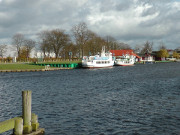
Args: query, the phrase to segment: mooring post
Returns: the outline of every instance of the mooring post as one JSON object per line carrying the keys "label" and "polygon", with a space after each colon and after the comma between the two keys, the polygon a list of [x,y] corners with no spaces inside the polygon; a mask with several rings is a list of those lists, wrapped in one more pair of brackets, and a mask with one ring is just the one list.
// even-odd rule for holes
{"label": "mooring post", "polygon": [[16,119],[15,120],[14,131],[14,135],[23,135],[23,119],[22,118],[18,118]]}
{"label": "mooring post", "polygon": [[26,134],[30,133],[32,132],[31,119],[31,106],[32,100],[31,95],[32,97],[32,91],[22,91],[22,112],[23,116],[22,114],[23,118],[23,133]]}
{"label": "mooring post", "polygon": [[32,131],[37,131],[39,127],[38,118],[38,116],[34,113],[32,113],[32,122],[31,120],[32,124]]}

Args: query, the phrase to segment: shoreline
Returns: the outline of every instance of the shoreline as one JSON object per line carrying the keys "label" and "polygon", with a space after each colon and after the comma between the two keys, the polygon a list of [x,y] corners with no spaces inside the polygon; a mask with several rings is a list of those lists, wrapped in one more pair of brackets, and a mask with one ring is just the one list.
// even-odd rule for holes
{"label": "shoreline", "polygon": [[49,71],[64,70],[68,70],[69,69],[69,70],[74,68],[49,68],[51,69],[25,69],[11,70],[0,70],[1,74],[3,72],[37,72],[42,71],[40,72]]}
{"label": "shoreline", "polygon": [[[27,68],[29,67],[25,68],[19,67],[13,68],[13,67],[5,69],[4,67],[4,69],[0,69],[0,73],[13,72],[38,72],[42,71],[40,72],[49,71],[62,70],[66,70],[73,69],[77,68],[77,67],[72,67],[70,66],[68,67],[66,63],[65,65],[67,66],[61,66],[63,67],[59,66],[60,67],[54,66],[56,67],[52,66],[47,68],[46,65],[50,65],[52,64],[47,64],[43,63],[45,64],[41,63],[41,64],[39,63],[33,66],[37,66],[38,68],[34,67],[35,68]],[[156,61],[152,64],[161,63],[167,63],[176,62],[180,62],[178,61]],[[22,65],[20,66],[24,65],[23,66],[25,65],[30,67],[31,66],[33,65],[31,64],[18,64],[16,65]],[[137,62],[133,65],[139,64],[143,64],[145,63],[139,62]],[[6,64],[2,64],[3,65],[11,65],[7,63]],[[39,67],[43,67],[41,66],[45,66],[45,68],[39,68]],[[14,65],[15,64],[17,63],[15,63],[13,64],[12,65]],[[59,64],[55,64],[53,65],[57,65]],[[82,67],[78,67],[78,68],[80,68]],[[0,65],[1,67],[1,64]]]}

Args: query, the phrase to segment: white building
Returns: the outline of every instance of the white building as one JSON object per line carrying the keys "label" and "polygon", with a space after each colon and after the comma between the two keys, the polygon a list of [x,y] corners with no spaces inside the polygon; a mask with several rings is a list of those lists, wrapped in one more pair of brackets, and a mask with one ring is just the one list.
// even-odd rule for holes
{"label": "white building", "polygon": [[45,55],[44,57],[44,53],[42,51],[38,50],[39,51],[35,50],[32,50],[31,54],[30,55],[31,58],[44,58],[46,56],[47,57],[55,58],[55,53],[45,53]]}

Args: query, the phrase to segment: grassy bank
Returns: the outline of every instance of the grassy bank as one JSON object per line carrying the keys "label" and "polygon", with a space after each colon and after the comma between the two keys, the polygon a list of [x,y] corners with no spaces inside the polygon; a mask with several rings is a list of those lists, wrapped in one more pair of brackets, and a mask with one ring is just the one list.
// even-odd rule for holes
{"label": "grassy bank", "polygon": [[[23,70],[38,69],[45,69],[45,66],[32,65],[34,64],[32,63],[27,64],[21,63],[8,63],[4,64],[0,64],[0,70]],[[37,64],[66,64],[77,63],[81,63],[81,61],[60,61],[58,62],[40,62]]]}
{"label": "grassy bank", "polygon": [[39,66],[26,64],[0,64],[0,70],[18,70],[31,69],[44,69],[44,67],[43,66]]}
{"label": "grassy bank", "polygon": [[[165,63],[174,62],[176,61],[155,61],[152,63]],[[142,61],[141,62],[137,62],[134,64],[144,64],[144,62]]]}
{"label": "grassy bank", "polygon": [[164,63],[171,62],[175,62],[173,61],[154,61],[157,63]]}

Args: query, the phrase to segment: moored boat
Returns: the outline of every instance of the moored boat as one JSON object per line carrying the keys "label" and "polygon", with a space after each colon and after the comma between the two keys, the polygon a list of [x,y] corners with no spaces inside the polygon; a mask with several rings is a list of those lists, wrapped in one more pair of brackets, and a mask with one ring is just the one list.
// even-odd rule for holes
{"label": "moored boat", "polygon": [[127,54],[122,56],[116,57],[115,64],[115,65],[122,66],[133,66],[135,62],[135,57],[134,59],[135,56]]}
{"label": "moored boat", "polygon": [[105,52],[105,47],[102,47],[102,50],[100,56],[99,54],[94,56],[91,56],[87,57],[89,56],[84,56],[82,60],[82,67],[85,68],[99,68],[108,67],[112,67],[114,64],[114,60],[112,56],[112,53],[110,52]]}

